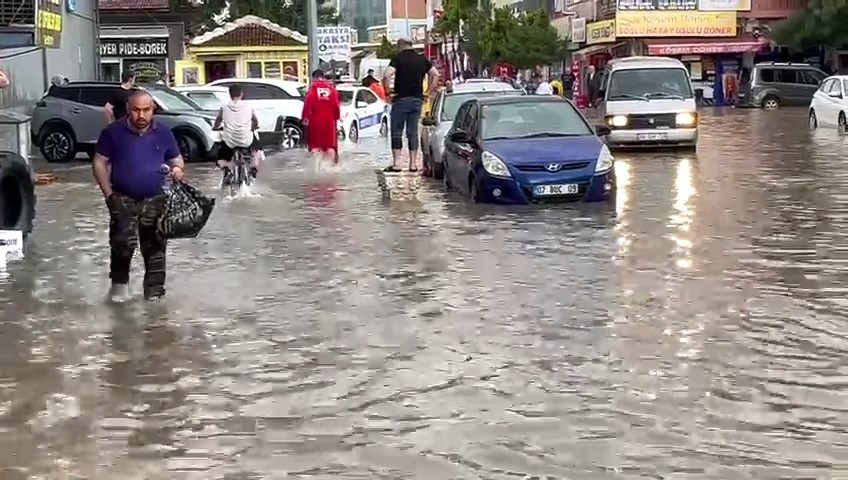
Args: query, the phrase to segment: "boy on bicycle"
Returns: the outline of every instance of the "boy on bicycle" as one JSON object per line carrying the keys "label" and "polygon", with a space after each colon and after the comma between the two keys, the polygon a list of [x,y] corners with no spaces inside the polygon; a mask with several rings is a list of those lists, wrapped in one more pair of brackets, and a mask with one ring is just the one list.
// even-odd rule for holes
{"label": "boy on bicycle", "polygon": [[232,163],[236,149],[249,149],[251,162],[249,171],[251,176],[255,179],[257,174],[257,153],[260,149],[258,145],[258,140],[254,132],[258,129],[259,124],[258,119],[253,109],[243,101],[243,86],[234,84],[229,87],[231,101],[224,105],[219,112],[212,129],[222,129],[222,143],[217,164],[224,172],[224,178],[225,184],[232,181],[233,174]]}

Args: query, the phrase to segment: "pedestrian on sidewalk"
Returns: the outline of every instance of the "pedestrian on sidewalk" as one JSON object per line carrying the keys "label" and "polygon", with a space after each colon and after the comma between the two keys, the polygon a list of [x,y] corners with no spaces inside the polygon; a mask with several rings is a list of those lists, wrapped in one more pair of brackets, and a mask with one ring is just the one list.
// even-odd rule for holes
{"label": "pedestrian on sidewalk", "polygon": [[136,74],[130,71],[122,72],[120,89],[113,95],[105,105],[104,109],[108,123],[110,124],[127,116],[127,102],[135,86],[136,80]]}
{"label": "pedestrian on sidewalk", "polygon": [[154,102],[149,93],[137,89],[130,94],[127,104],[128,117],[111,124],[102,131],[96,145],[93,166],[94,176],[103,194],[110,216],[109,232],[110,254],[111,301],[122,302],[129,298],[129,277],[132,258],[137,247],[141,250],[145,269],[143,284],[144,297],[150,301],[165,296],[166,262],[166,240],[158,228],[158,220],[164,212],[167,196],[163,193],[167,176],[163,172],[163,165],[168,165],[168,174],[176,181],[183,180],[184,164],[171,129],[153,120]]}
{"label": "pedestrian on sidewalk", "polygon": [[[383,78],[383,86],[391,102],[390,129],[392,156],[392,165],[383,170],[387,172],[398,172],[403,146],[403,134],[406,133],[409,156],[409,171],[414,172],[418,170],[418,155],[419,141],[418,126],[423,105],[425,98],[433,96],[438,88],[439,73],[428,59],[414,50],[412,41],[406,38],[402,38],[397,41],[398,53],[392,58]],[[426,76],[428,88],[425,96],[423,83]]]}
{"label": "pedestrian on sidewalk", "polygon": [[337,127],[340,116],[340,102],[338,92],[333,84],[327,80],[323,70],[317,69],[312,74],[312,82],[305,97],[301,119],[307,130],[306,140],[308,152],[319,152],[325,160],[332,160],[335,164],[339,164],[338,149],[338,138]]}
{"label": "pedestrian on sidewalk", "polygon": [[596,106],[601,85],[600,84],[601,81],[600,76],[596,71],[594,65],[588,65],[588,72],[586,78],[586,85],[588,100],[588,107],[593,108]]}

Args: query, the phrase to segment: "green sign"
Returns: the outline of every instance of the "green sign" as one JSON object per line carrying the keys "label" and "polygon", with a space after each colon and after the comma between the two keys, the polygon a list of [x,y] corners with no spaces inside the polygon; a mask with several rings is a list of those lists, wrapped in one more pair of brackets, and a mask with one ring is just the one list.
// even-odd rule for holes
{"label": "green sign", "polygon": [[47,48],[59,48],[61,44],[61,36],[63,25],[63,0],[37,0],[36,33],[36,45]]}

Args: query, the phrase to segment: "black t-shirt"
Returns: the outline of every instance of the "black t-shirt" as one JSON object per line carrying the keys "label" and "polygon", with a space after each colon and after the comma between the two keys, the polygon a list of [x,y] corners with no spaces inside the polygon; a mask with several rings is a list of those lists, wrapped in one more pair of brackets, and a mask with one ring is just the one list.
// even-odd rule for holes
{"label": "black t-shirt", "polygon": [[109,100],[108,102],[113,108],[113,115],[116,120],[123,118],[127,116],[127,103],[131,94],[134,89],[126,89],[121,86]]}
{"label": "black t-shirt", "polygon": [[424,96],[423,87],[423,82],[426,75],[432,67],[431,63],[426,57],[411,50],[403,50],[393,57],[390,62],[389,66],[395,68],[394,85],[394,92],[397,98],[406,97],[411,97],[420,98]]}

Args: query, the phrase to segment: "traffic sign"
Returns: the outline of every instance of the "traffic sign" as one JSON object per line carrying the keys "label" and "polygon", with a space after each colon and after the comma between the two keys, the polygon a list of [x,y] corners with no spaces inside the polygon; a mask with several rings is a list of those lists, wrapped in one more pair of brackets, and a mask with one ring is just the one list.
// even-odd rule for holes
{"label": "traffic sign", "polygon": [[351,53],[351,31],[350,27],[318,27],[317,32],[318,54],[319,58],[324,61],[348,61]]}

